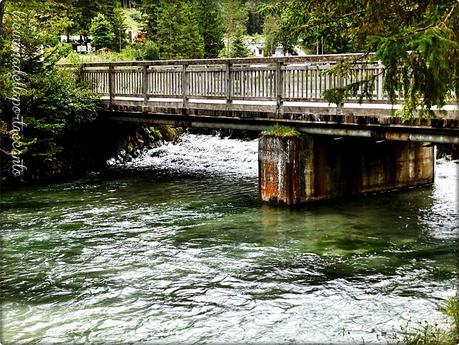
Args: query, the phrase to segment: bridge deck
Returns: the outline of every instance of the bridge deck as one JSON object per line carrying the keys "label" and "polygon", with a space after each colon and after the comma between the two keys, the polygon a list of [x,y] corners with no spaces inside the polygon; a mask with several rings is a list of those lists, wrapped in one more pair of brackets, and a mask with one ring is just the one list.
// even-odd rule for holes
{"label": "bridge deck", "polygon": [[[361,55],[345,54],[301,57],[195,60],[126,62],[85,64],[79,73],[81,78],[89,82],[95,91],[102,96],[103,110],[113,119],[128,121],[147,121],[161,123],[185,124],[196,127],[235,128],[261,130],[275,123],[282,123],[298,127],[303,132],[322,134],[367,136],[392,140],[408,140],[454,143],[459,144],[458,120],[459,114],[457,104],[447,105],[435,120],[416,120],[402,124],[398,118],[391,116],[393,110],[400,107],[401,97],[395,105],[389,104],[387,95],[384,91],[384,70],[382,64],[365,61],[355,62]],[[370,86],[367,91],[361,84],[358,88],[359,93],[370,98],[351,97],[338,106],[326,102],[324,94],[327,90],[369,80]],[[352,69],[345,78],[326,72],[344,61],[352,61]]]}

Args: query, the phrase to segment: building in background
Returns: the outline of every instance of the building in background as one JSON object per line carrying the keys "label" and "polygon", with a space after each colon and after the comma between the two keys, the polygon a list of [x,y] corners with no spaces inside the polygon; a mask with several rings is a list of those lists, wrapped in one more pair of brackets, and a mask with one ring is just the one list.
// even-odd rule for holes
{"label": "building in background", "polygon": [[[266,56],[266,52],[265,45],[263,37],[249,37],[245,39],[245,43],[250,52],[253,57],[262,57]],[[274,53],[270,56],[276,57],[289,56],[302,56],[306,55],[302,48],[298,45],[293,47],[293,53],[279,44],[276,48]],[[228,44],[228,40],[224,40],[225,46]]]}
{"label": "building in background", "polygon": [[[70,35],[68,38],[67,35],[61,35],[60,37],[60,41],[62,42],[69,43],[72,45],[72,49],[77,52],[85,54],[86,53],[90,53],[95,52],[95,48],[91,45],[91,36],[75,35]],[[69,41],[66,40],[69,39]]]}

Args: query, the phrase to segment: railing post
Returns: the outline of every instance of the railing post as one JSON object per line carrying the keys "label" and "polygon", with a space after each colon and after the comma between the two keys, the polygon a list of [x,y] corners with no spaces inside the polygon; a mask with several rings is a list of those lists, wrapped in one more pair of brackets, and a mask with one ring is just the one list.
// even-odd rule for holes
{"label": "railing post", "polygon": [[114,93],[115,82],[114,67],[111,63],[109,66],[109,110],[112,111],[113,107],[114,96],[115,92]]}
{"label": "railing post", "polygon": [[232,94],[232,89],[231,70],[231,64],[228,60],[225,66],[225,74],[226,78],[225,82],[226,92],[226,100],[227,108],[232,102],[232,98],[231,100]]}
{"label": "railing post", "polygon": [[182,67],[182,89],[183,101],[182,108],[184,109],[188,108],[188,93],[189,81],[187,73],[187,66],[185,63]]}
{"label": "railing post", "polygon": [[381,61],[379,59],[378,64],[378,79],[377,98],[379,100],[383,100],[384,98],[384,90],[383,86],[384,82],[383,73],[383,66]]}
{"label": "railing post", "polygon": [[[80,67],[76,69],[76,78],[77,84],[80,84],[83,80],[84,67]],[[91,84],[94,85],[94,83]]]}
{"label": "railing post", "polygon": [[143,112],[146,112],[147,110],[148,101],[149,97],[148,92],[149,94],[148,75],[148,67],[149,66],[146,65],[142,66],[142,83],[143,103]]}
{"label": "railing post", "polygon": [[[344,102],[345,100],[343,99],[341,103],[337,105],[336,115],[341,115],[343,114],[343,110]],[[342,89],[343,89],[345,85],[345,81],[343,76],[341,73],[339,76],[339,88]]]}
{"label": "railing post", "polygon": [[283,76],[282,69],[283,63],[281,62],[277,62],[276,65],[276,93],[276,112],[279,113],[282,105],[283,91]]}

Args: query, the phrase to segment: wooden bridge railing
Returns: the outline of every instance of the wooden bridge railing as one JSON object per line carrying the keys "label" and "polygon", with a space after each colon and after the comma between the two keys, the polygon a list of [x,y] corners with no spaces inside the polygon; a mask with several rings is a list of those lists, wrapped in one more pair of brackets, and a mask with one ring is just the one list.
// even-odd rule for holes
{"label": "wooden bridge railing", "polygon": [[[359,62],[354,64],[348,76],[343,78],[325,72],[340,62],[351,59],[356,60],[361,54],[342,54],[340,55],[330,55],[295,57],[228,59],[194,60],[111,62],[83,64],[80,76],[83,80],[89,81],[96,93],[110,97],[111,102],[116,96],[142,97],[145,103],[151,98],[181,98],[186,109],[189,99],[218,99],[230,103],[234,100],[265,101],[275,101],[279,108],[284,101],[324,102],[324,90],[337,87],[374,77],[374,84],[371,92],[372,100],[381,103],[387,102],[387,96],[383,91],[384,75],[381,63]],[[62,67],[74,67],[76,66],[63,63]],[[345,100],[349,102],[357,101],[356,97]]]}

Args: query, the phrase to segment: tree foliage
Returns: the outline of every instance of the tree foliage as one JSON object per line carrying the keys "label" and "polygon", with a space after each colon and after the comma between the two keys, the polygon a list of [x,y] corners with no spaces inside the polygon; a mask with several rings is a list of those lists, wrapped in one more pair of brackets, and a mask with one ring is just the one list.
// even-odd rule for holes
{"label": "tree foliage", "polygon": [[107,48],[112,47],[113,42],[115,38],[115,34],[112,31],[112,27],[109,22],[103,14],[99,13],[96,17],[94,17],[91,23],[90,29],[90,33],[92,37],[92,44],[96,49]]}
{"label": "tree foliage", "polygon": [[279,40],[278,40],[277,36],[279,28],[278,26],[278,22],[277,18],[271,15],[267,15],[264,21],[263,29],[264,43],[265,56],[270,56],[275,53],[276,48]]}
{"label": "tree foliage", "polygon": [[113,9],[113,14],[110,21],[111,27],[112,33],[113,31],[114,37],[111,46],[116,51],[121,51],[122,48],[126,46],[126,42],[127,34],[126,36],[127,27],[125,21],[124,14],[120,6],[115,6]]}
{"label": "tree foliage", "polygon": [[224,34],[224,29],[220,3],[216,0],[194,0],[195,15],[199,26],[199,30],[204,42],[204,58],[214,58],[218,57],[220,52],[224,46],[223,40]]}
{"label": "tree foliage", "polygon": [[[448,99],[459,93],[457,88],[459,52],[458,44],[459,38],[459,14],[457,0],[429,0],[425,1],[403,0],[286,0],[264,5],[261,10],[265,13],[275,16],[279,23],[278,37],[282,36],[291,42],[301,41],[305,44],[311,46],[323,40],[326,53],[375,52],[372,60],[379,60],[385,65],[385,83],[384,88],[393,103],[400,94],[405,100],[404,108],[398,114],[405,118],[410,118],[419,110],[419,116],[432,116],[432,106],[442,107]],[[336,100],[353,90],[349,89],[329,92]],[[344,69],[339,67],[335,72]]]}
{"label": "tree foliage", "polygon": [[160,56],[159,49],[157,45],[153,42],[152,41],[148,41],[140,45],[140,59],[143,60],[158,60]]}
{"label": "tree foliage", "polygon": [[157,33],[158,22],[160,7],[160,0],[143,0],[141,4],[142,19],[143,25],[142,30],[146,33],[149,40],[153,40]]}
{"label": "tree foliage", "polygon": [[150,17],[156,17],[154,26],[149,33],[149,38],[156,43],[159,49],[160,59],[166,59],[195,58],[202,58],[204,55],[204,43],[203,38],[200,33],[198,21],[195,18],[194,10],[191,2],[187,2],[176,0],[172,1],[160,0],[157,6],[150,7],[156,11],[150,14],[147,7],[145,14]]}
{"label": "tree foliage", "polygon": [[[28,169],[26,173],[29,178],[37,177],[38,172],[51,174],[68,152],[67,140],[72,137],[82,135],[81,129],[88,123],[95,119],[98,100],[95,94],[77,80],[74,74],[56,68],[55,64],[61,57],[69,52],[69,47],[58,43],[57,35],[68,23],[65,18],[61,18],[56,10],[60,6],[54,1],[31,1],[6,2],[4,20],[1,27],[2,37],[0,45],[0,124],[2,165],[0,171],[0,180],[11,174],[12,142],[14,138],[21,157],[26,163]],[[24,124],[22,133],[15,133],[13,126],[16,112],[13,106],[19,102]],[[17,85],[18,79],[13,80],[13,67],[21,72],[21,89]]]}
{"label": "tree foliage", "polygon": [[262,34],[263,30],[263,25],[265,18],[264,14],[257,10],[262,3],[262,0],[248,0],[247,3],[248,16],[246,22],[247,34],[252,35],[258,34]]}
{"label": "tree foliage", "polygon": [[223,16],[226,34],[227,43],[226,46],[226,51],[222,55],[226,56],[230,56],[230,52],[231,48],[234,38],[238,35],[243,35],[246,31],[246,24],[248,17],[248,10],[247,3],[242,0],[222,0],[222,4]]}
{"label": "tree foliage", "polygon": [[237,32],[233,39],[233,40],[230,47],[230,56],[228,57],[235,58],[239,58],[248,57],[250,54],[250,52],[244,41],[244,36],[242,30],[238,32]]}

